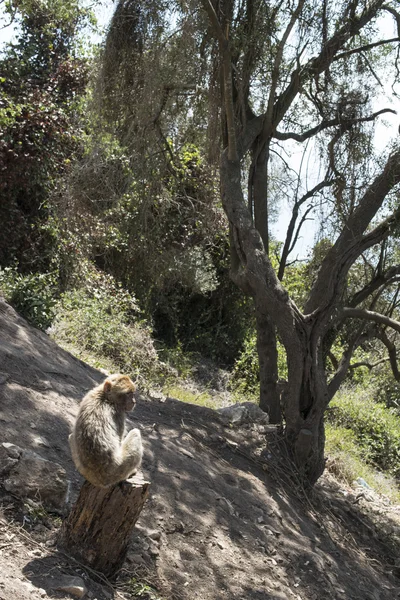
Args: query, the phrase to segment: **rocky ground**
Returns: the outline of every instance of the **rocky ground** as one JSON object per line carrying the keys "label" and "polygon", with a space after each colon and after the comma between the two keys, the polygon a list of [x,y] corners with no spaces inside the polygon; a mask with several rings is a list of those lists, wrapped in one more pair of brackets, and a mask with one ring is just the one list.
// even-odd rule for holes
{"label": "rocky ground", "polygon": [[[324,475],[312,494],[307,494],[296,485],[280,459],[276,444],[280,432],[256,419],[232,428],[216,411],[168,399],[141,396],[129,426],[140,426],[145,446],[143,473],[151,483],[151,493],[138,522],[125,565],[116,581],[110,583],[76,562],[56,547],[57,536],[64,514],[47,509],[37,496],[24,501],[13,487],[0,483],[0,600],[85,597],[94,599],[133,598],[192,600],[242,599],[251,600],[318,600],[322,598],[360,600],[392,600],[400,597],[400,509],[363,486],[353,489],[343,486],[328,474]],[[104,375],[82,363],[61,349],[44,334],[31,328],[4,302],[0,302],[0,443],[11,443],[61,465],[65,470],[70,484],[69,503],[74,502],[82,482],[70,458],[67,439],[80,399]]]}

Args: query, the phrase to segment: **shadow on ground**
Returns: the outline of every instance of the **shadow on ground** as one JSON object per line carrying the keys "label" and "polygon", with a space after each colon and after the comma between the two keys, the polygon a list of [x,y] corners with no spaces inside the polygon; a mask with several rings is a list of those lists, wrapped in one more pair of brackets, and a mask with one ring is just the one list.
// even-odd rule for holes
{"label": "shadow on ground", "polygon": [[[369,519],[337,493],[340,488],[318,486],[313,498],[301,497],[293,485],[280,477],[273,452],[255,455],[260,439],[249,430],[230,431],[224,427],[218,414],[209,409],[168,399],[165,403],[143,398],[139,402],[129,426],[140,424],[145,447],[143,473],[151,482],[150,497],[139,519],[140,528],[131,542],[142,562],[128,561],[121,577],[143,577],[156,584],[163,598],[214,600],[220,599],[273,600],[301,599],[392,600],[399,596],[400,580],[395,576],[398,559]],[[29,327],[5,302],[0,302],[0,329],[2,337],[0,352],[0,438],[33,449],[44,457],[62,464],[72,481],[73,496],[77,494],[82,480],[73,467],[68,448],[68,434],[77,410],[78,400],[104,376],[62,350],[44,334]],[[87,578],[89,574],[56,550],[42,546],[42,556],[32,557],[30,553],[0,555],[0,571],[7,560],[40,591],[65,597],[53,591],[48,579],[54,572],[84,574],[93,597],[105,593]],[[160,537],[157,550],[151,553],[145,531],[156,530]]]}

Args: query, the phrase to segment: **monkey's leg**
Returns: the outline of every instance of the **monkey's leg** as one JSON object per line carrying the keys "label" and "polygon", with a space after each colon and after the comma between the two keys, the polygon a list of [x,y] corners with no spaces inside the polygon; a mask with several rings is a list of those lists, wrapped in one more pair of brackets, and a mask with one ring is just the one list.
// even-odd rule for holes
{"label": "monkey's leg", "polygon": [[75,465],[79,472],[80,470],[81,472],[82,467],[78,452],[77,446],[74,433],[71,433],[68,439],[70,447],[72,458]]}
{"label": "monkey's leg", "polygon": [[141,464],[143,452],[140,429],[132,429],[127,435],[122,442],[121,446],[122,456],[122,462],[118,468],[118,473],[121,477],[121,479],[126,479],[135,473]]}

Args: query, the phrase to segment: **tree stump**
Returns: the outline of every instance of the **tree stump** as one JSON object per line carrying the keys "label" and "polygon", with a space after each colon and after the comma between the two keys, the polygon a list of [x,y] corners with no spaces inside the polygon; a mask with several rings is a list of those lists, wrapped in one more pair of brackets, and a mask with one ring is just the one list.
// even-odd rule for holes
{"label": "tree stump", "polygon": [[86,481],[81,488],[79,496],[68,517],[64,522],[61,530],[59,542],[72,556],[108,577],[112,577],[122,565],[126,555],[131,534],[148,494],[149,482],[145,481],[139,474],[127,480],[119,483],[109,488],[102,488],[96,487]]}

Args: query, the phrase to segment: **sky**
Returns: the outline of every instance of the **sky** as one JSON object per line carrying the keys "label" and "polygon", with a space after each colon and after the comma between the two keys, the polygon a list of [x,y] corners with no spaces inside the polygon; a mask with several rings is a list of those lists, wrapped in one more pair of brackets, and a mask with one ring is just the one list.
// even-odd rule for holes
{"label": "sky", "polygon": [[[400,121],[400,102],[393,94],[388,77],[384,73],[380,75],[383,86],[381,94],[375,103],[373,110],[379,110],[384,107],[396,109],[397,115],[387,115],[379,119],[379,124],[376,129],[375,146],[383,154],[391,142],[397,134]],[[316,178],[318,174],[315,167],[319,162],[315,149],[311,144],[307,156],[303,159],[303,148],[298,144],[293,144],[293,148],[289,159],[290,165],[296,172],[301,171],[302,177],[306,176],[306,183],[310,188],[317,182]],[[319,228],[318,215],[308,221],[304,226],[294,254],[291,258],[305,258],[314,244]],[[279,216],[276,222],[271,227],[272,234],[278,241],[284,241],[291,214],[291,207],[283,200],[279,208]],[[112,16],[116,3],[111,0],[104,0],[100,3],[96,2],[94,8],[99,26],[104,32]],[[13,24],[9,25],[9,18],[4,15],[2,4],[0,4],[0,51],[4,44],[12,40],[15,33],[15,28]],[[389,15],[378,23],[382,34],[382,39],[388,39],[396,36],[397,32],[393,18]],[[92,37],[94,42],[101,42],[103,35],[100,33]]]}

